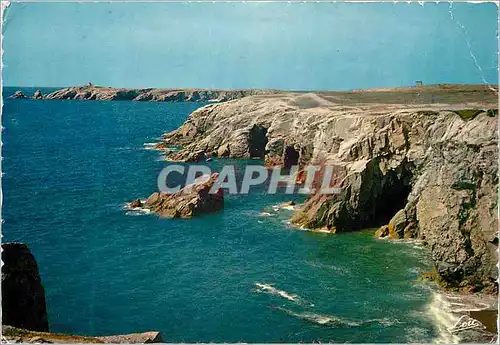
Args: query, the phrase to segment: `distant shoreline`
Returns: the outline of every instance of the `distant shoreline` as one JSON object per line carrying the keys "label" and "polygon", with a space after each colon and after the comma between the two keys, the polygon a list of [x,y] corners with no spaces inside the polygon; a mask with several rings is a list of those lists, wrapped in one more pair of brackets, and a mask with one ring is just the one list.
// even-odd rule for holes
{"label": "distant shoreline", "polygon": [[20,90],[17,90],[14,95],[7,97],[11,99],[45,99],[50,100],[54,99],[69,100],[92,100],[111,101],[109,100],[121,101],[125,100],[132,101],[175,102],[220,102],[232,100],[252,95],[262,95],[279,93],[281,91],[275,90],[221,90],[199,89],[172,89],[152,88],[134,89],[106,87],[89,84],[84,86],[77,86],[59,89],[44,95],[40,89],[37,89],[32,96],[26,95]]}
{"label": "distant shoreline", "polygon": [[[32,89],[37,89],[33,95],[26,95],[20,90],[6,98],[15,99],[43,99],[82,100],[121,101],[125,100],[134,101],[175,102],[223,102],[242,98],[246,96],[307,93],[312,93],[322,96],[342,99],[349,98],[355,98],[359,95],[365,95],[358,101],[372,103],[376,102],[385,103],[387,98],[387,102],[400,104],[409,102],[440,103],[440,94],[449,94],[462,93],[466,95],[477,95],[477,93],[498,93],[498,86],[489,84],[441,84],[391,87],[360,89],[347,90],[343,91],[305,90],[252,89],[237,89],[231,90],[199,88],[118,88],[88,84],[88,85],[59,88],[49,88],[56,90],[43,95],[40,87],[28,87]],[[14,89],[22,89],[25,87],[8,87]]]}

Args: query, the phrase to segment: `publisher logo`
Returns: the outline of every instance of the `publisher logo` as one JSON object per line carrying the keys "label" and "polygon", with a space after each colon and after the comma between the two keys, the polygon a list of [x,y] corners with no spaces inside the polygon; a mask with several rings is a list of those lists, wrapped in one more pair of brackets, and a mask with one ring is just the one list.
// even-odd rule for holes
{"label": "publisher logo", "polygon": [[448,329],[451,333],[455,333],[470,329],[484,329],[486,328],[482,323],[475,319],[467,315],[463,315],[463,316],[459,318],[459,319],[452,328]]}

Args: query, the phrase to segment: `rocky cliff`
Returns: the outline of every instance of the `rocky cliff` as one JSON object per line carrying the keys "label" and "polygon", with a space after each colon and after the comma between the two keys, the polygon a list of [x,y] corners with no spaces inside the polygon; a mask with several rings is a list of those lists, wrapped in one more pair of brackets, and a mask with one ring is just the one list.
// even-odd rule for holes
{"label": "rocky cliff", "polygon": [[88,85],[65,88],[45,95],[38,94],[34,96],[34,99],[62,99],[85,100],[123,100],[144,101],[167,102],[205,102],[209,101],[214,102],[220,102],[237,99],[251,95],[260,95],[277,93],[279,91],[273,90],[226,90],[204,89],[164,89],[156,88],[134,89],[116,88]]}
{"label": "rocky cliff", "polygon": [[[399,238],[418,238],[424,240],[431,249],[437,272],[446,285],[457,288],[467,286],[470,290],[495,289],[498,238],[497,189],[498,180],[497,93],[490,85],[439,85],[429,87],[342,92],[305,93],[285,93],[274,95],[245,97],[239,100],[205,106],[193,112],[180,128],[164,135],[162,146],[183,145],[180,151],[166,153],[171,160],[195,161],[207,155],[238,158],[258,157],[264,159],[267,165],[300,166],[303,170],[310,164],[333,167],[332,185],[339,186],[343,192],[333,195],[312,194],[291,220],[300,226],[337,232],[349,231],[388,224],[378,234]],[[305,178],[302,171],[296,178]]]}
{"label": "rocky cliff", "polygon": [[44,289],[41,282],[37,264],[33,255],[25,244],[17,243],[2,243],[2,258],[3,264],[2,269],[2,324],[37,331],[47,332],[49,330],[46,307]]}

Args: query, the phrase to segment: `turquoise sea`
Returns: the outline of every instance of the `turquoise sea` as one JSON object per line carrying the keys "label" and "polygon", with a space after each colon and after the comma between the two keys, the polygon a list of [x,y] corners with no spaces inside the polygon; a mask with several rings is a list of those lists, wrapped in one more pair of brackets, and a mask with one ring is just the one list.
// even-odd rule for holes
{"label": "turquoise sea", "polygon": [[[50,327],[53,332],[92,335],[101,335],[159,330],[167,342],[427,342],[437,338],[438,331],[429,308],[433,288],[417,280],[419,273],[431,269],[427,250],[417,243],[374,239],[372,230],[337,235],[299,231],[286,224],[291,211],[284,209],[274,210],[272,206],[291,199],[301,202],[301,198],[282,194],[271,196],[258,189],[245,196],[227,196],[223,212],[188,220],[170,220],[151,215],[140,215],[123,209],[126,201],[148,196],[157,189],[157,176],[166,163],[157,151],[145,149],[144,143],[152,142],[164,132],[177,128],[191,112],[203,104],[181,103],[4,100],[3,119],[3,241],[21,241],[27,243],[37,259],[46,294]],[[248,161],[230,161],[241,169]],[[215,168],[228,161],[215,161],[210,164]],[[6,88],[3,95],[11,95],[16,89]]]}

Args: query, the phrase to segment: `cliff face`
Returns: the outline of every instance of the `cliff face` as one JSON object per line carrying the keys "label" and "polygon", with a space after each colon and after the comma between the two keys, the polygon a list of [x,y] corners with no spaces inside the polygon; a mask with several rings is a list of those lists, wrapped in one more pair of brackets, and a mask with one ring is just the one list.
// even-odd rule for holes
{"label": "cliff face", "polygon": [[[411,96],[412,90],[340,93],[306,94],[290,93],[271,96],[254,96],[220,104],[209,105],[195,111],[179,129],[164,135],[164,145],[181,144],[183,149],[169,154],[168,159],[194,161],[205,154],[223,157],[263,157],[267,165],[298,165],[303,168],[310,164],[334,166],[331,184],[340,187],[342,192],[336,195],[312,194],[292,219],[296,224],[312,229],[324,229],[334,232],[350,231],[389,223],[385,233],[397,238],[417,238],[427,241],[439,274],[448,286],[496,289],[492,280],[496,278],[497,246],[497,169],[498,151],[496,94],[483,86],[456,86],[446,88],[440,87],[418,90]],[[438,99],[447,103],[430,104],[429,100]]]}
{"label": "cliff face", "polygon": [[25,244],[17,243],[3,243],[2,248],[2,324],[37,331],[48,332],[49,329],[47,315],[44,289],[40,278],[37,264],[33,255]]}
{"label": "cliff face", "polygon": [[103,87],[88,85],[90,86],[71,87],[58,90],[46,95],[39,95],[34,99],[62,99],[85,100],[125,100],[144,101],[167,102],[198,102],[205,101],[221,102],[240,98],[251,95],[270,94],[278,92],[273,90],[230,90],[178,89],[160,89],[156,88],[136,89],[119,89],[107,87]]}

